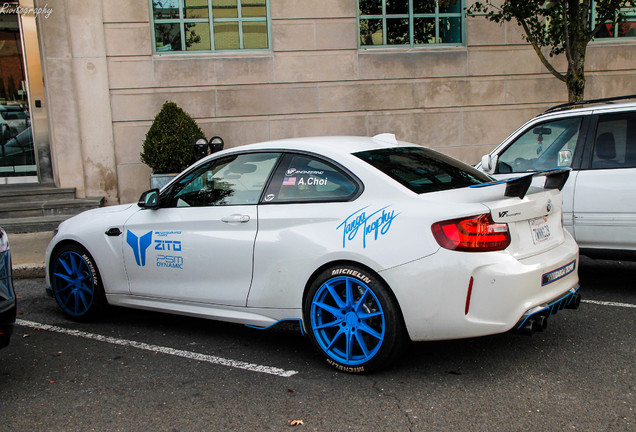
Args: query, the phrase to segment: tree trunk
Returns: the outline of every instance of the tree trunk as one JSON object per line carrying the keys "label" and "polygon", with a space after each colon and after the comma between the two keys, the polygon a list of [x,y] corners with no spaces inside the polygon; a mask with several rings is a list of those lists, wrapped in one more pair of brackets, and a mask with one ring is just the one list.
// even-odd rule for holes
{"label": "tree trunk", "polygon": [[572,70],[568,70],[566,81],[567,86],[568,90],[568,98],[569,102],[579,102],[584,100],[585,80],[584,71],[582,68],[580,71]]}
{"label": "tree trunk", "polygon": [[568,96],[569,102],[579,102],[584,100],[585,81],[585,63],[587,43],[581,41],[580,34],[571,34],[571,40],[573,40],[571,54],[568,59],[568,68],[566,76],[566,83],[568,90]]}

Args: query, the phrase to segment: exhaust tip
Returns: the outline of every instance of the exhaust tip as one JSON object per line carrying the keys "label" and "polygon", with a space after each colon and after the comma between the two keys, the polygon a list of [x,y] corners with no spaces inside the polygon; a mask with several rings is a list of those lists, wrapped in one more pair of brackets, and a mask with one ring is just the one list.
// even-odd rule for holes
{"label": "exhaust tip", "polygon": [[517,329],[517,332],[521,334],[530,336],[531,335],[538,331],[538,326],[534,318],[531,318],[526,320],[522,326]]}
{"label": "exhaust tip", "polygon": [[547,324],[548,320],[546,316],[538,315],[537,316],[533,316],[525,321],[522,326],[518,327],[515,332],[521,334],[529,336],[533,334],[539,332],[543,332],[547,328]]}
{"label": "exhaust tip", "polygon": [[548,322],[548,321],[547,317],[543,316],[536,316],[534,319],[536,326],[536,331],[542,332],[546,330]]}

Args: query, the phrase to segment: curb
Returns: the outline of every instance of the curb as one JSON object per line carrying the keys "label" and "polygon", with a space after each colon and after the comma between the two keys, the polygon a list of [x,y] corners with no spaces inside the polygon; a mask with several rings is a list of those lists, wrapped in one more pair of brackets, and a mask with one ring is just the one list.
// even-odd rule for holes
{"label": "curb", "polygon": [[22,264],[12,266],[13,279],[22,279],[45,278],[45,268],[44,264]]}

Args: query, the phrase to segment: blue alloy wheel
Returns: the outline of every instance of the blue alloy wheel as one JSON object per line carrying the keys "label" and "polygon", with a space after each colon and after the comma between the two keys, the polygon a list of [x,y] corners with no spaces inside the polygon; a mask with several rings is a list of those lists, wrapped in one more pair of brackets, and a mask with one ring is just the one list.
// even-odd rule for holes
{"label": "blue alloy wheel", "polygon": [[341,371],[358,373],[367,372],[395,360],[401,352],[404,340],[404,331],[399,309],[386,286],[374,276],[362,269],[347,266],[331,268],[319,275],[310,287],[305,305],[305,321],[309,327],[309,335],[316,348],[327,356],[327,362]]}
{"label": "blue alloy wheel", "polygon": [[89,254],[80,247],[70,246],[64,248],[56,254],[50,272],[51,289],[58,304],[64,313],[72,319],[81,320],[91,317],[102,307],[104,295],[97,270]]}
{"label": "blue alloy wheel", "polygon": [[311,311],[311,323],[313,334],[322,350],[335,361],[351,366],[366,363],[376,355],[382,345],[385,335],[385,317],[380,303],[374,292],[363,282],[348,276],[343,276],[330,279],[321,285],[313,299]]}

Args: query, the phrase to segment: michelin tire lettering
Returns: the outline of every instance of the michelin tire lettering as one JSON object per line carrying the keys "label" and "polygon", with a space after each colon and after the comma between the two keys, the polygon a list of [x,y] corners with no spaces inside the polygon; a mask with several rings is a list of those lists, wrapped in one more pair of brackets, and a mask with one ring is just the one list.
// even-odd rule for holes
{"label": "michelin tire lettering", "polygon": [[88,266],[91,273],[93,279],[93,283],[95,286],[99,286],[99,279],[96,272],[95,267],[91,259],[87,254],[83,254],[82,257],[85,261]]}
{"label": "michelin tire lettering", "polygon": [[331,272],[332,276],[346,275],[355,277],[360,279],[367,284],[372,283],[371,279],[367,276],[357,271],[346,268],[341,268],[343,269],[335,269]]}

